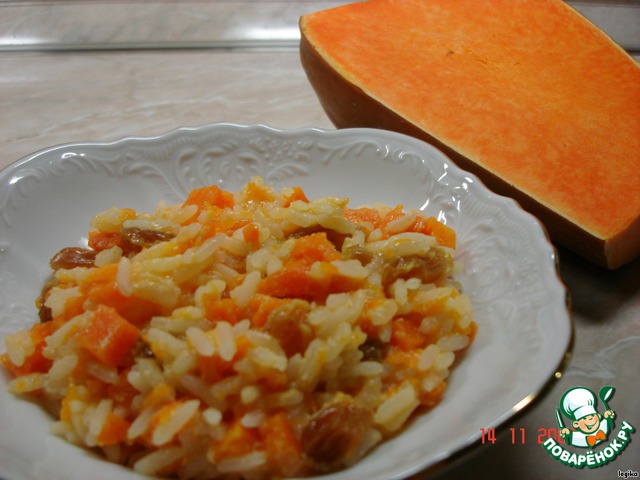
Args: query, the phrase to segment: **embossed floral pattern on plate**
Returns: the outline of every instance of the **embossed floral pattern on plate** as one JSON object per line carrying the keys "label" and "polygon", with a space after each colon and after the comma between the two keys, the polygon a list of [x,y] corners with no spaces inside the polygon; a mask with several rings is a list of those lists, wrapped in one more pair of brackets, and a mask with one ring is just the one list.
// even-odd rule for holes
{"label": "embossed floral pattern on plate", "polygon": [[[153,138],[128,138],[112,143],[78,143],[49,148],[17,162],[0,173],[0,337],[36,322],[34,301],[48,274],[48,258],[63,246],[83,245],[91,216],[114,205],[150,211],[160,201],[175,203],[183,200],[191,189],[213,183],[234,191],[256,174],[277,187],[301,185],[309,196],[349,196],[352,206],[381,202],[419,208],[452,226],[458,233],[458,259],[465,267],[458,279],[472,299],[479,328],[475,343],[454,371],[443,402],[433,410],[417,418],[402,435],[388,441],[354,467],[334,477],[345,479],[386,479],[406,476],[436,464],[479,440],[480,428],[497,427],[531,402],[561,367],[571,341],[572,325],[566,306],[566,292],[556,273],[556,253],[539,223],[511,200],[491,193],[476,177],[459,169],[436,149],[420,141],[391,132],[368,129],[325,130],[307,129],[283,131],[260,125],[247,126],[223,123],[193,128],[181,128]],[[0,372],[0,459],[0,476],[8,480],[38,478],[47,471],[47,478],[88,479],[98,467],[113,479],[138,478],[131,472],[101,461],[47,433],[50,419],[37,405],[19,400],[4,391],[9,377]]]}

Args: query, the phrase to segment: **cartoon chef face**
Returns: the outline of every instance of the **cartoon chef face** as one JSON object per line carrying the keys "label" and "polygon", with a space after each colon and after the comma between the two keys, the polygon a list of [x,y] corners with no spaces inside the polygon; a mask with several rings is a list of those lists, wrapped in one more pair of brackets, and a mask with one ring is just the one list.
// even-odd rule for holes
{"label": "cartoon chef face", "polygon": [[573,419],[572,426],[577,429],[586,434],[592,433],[598,430],[600,426],[601,415],[596,412],[596,397],[594,393],[583,387],[576,387],[567,391],[564,395],[561,401],[561,407],[565,415],[569,418]]}
{"label": "cartoon chef face", "polygon": [[588,415],[578,420],[572,421],[572,426],[577,429],[586,434],[590,434],[595,432],[600,428],[601,414],[591,414],[593,415]]}

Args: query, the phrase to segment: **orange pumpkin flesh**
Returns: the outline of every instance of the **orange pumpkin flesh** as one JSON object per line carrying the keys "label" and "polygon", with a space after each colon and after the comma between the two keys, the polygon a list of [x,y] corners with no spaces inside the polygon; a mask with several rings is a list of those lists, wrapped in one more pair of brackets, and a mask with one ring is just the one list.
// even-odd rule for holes
{"label": "orange pumpkin flesh", "polygon": [[480,2],[469,0],[370,0],[310,14],[301,18],[301,61],[309,79],[330,119],[338,128],[353,127],[381,128],[405,133],[432,143],[465,169],[477,174],[491,189],[514,198],[543,221],[554,241],[607,268],[617,268],[640,255],[640,65],[602,32],[561,0],[484,0]]}

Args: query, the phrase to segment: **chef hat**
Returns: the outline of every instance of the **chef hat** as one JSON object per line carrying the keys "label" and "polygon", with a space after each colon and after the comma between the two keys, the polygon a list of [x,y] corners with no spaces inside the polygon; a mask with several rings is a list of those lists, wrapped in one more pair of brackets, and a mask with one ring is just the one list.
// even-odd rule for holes
{"label": "chef hat", "polygon": [[597,413],[595,408],[596,402],[596,395],[588,389],[583,387],[575,387],[575,388],[568,390],[563,396],[561,400],[561,407],[565,415],[570,418],[577,420],[589,415],[593,415]]}

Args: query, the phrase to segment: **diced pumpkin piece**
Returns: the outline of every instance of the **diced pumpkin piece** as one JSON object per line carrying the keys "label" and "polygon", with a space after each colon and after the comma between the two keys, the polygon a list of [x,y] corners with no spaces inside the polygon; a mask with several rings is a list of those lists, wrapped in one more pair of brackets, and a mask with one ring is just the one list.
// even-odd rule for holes
{"label": "diced pumpkin piece", "polygon": [[440,245],[450,248],[455,249],[456,245],[456,231],[437,220],[435,217],[428,217],[426,218],[418,218],[414,224],[409,230],[434,236]]}
{"label": "diced pumpkin piece", "polygon": [[184,204],[185,206],[194,205],[198,206],[198,211],[211,207],[225,208],[234,206],[233,194],[221,189],[216,185],[211,185],[191,191]]}
{"label": "diced pumpkin piece", "polygon": [[308,265],[318,261],[328,261],[337,260],[342,257],[341,253],[337,251],[334,245],[329,241],[325,232],[318,232],[297,239],[292,249],[290,259],[301,261]]}
{"label": "diced pumpkin piece", "polygon": [[80,285],[80,292],[95,304],[102,304],[116,309],[118,313],[137,326],[142,327],[149,321],[151,317],[160,313],[162,308],[159,305],[147,300],[134,296],[127,297],[120,292],[116,280],[118,264],[110,264],[103,267],[91,269],[83,281]]}
{"label": "diced pumpkin piece", "polygon": [[305,203],[310,203],[306,195],[301,187],[295,186],[297,187],[293,187],[292,192],[286,199],[285,202],[284,207],[288,207],[292,203],[295,201],[301,201]]}
{"label": "diced pumpkin piece", "polygon": [[430,339],[430,336],[420,331],[419,322],[408,319],[400,318],[393,321],[391,341],[390,344],[406,351],[424,347]]}
{"label": "diced pumpkin piece", "polygon": [[239,457],[248,454],[261,444],[261,436],[258,429],[246,427],[238,420],[232,422],[226,431],[223,439],[212,444],[212,452],[216,461],[227,458]]}
{"label": "diced pumpkin piece", "polygon": [[296,262],[288,265],[284,268],[265,278],[261,281],[258,287],[258,292],[264,294],[280,298],[301,298],[310,300],[321,297],[326,294],[326,290],[330,279],[325,282],[318,281],[309,275],[309,266]]}
{"label": "diced pumpkin piece", "polygon": [[46,342],[46,337],[53,333],[55,326],[53,322],[35,324],[27,333],[33,345],[32,352],[24,358],[24,361],[19,365],[14,364],[7,353],[0,355],[0,364],[4,365],[11,374],[16,377],[33,373],[46,373],[51,366],[52,361],[44,356],[43,352]]}
{"label": "diced pumpkin piece", "polygon": [[108,414],[102,429],[97,438],[98,444],[102,446],[113,445],[127,440],[127,431],[131,423],[119,415],[112,412]]}
{"label": "diced pumpkin piece", "polygon": [[294,429],[291,423],[284,412],[280,412],[267,418],[261,427],[260,432],[265,440],[265,449],[268,463],[271,467],[272,472],[280,477],[291,477],[301,473],[303,466],[301,446]]}
{"label": "diced pumpkin piece", "polygon": [[87,326],[79,334],[78,340],[81,346],[104,364],[111,367],[122,366],[131,356],[131,352],[139,336],[139,330],[124,318],[113,308],[102,305],[99,305],[93,314]]}

